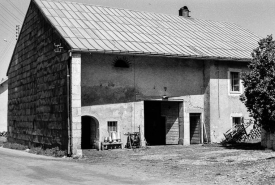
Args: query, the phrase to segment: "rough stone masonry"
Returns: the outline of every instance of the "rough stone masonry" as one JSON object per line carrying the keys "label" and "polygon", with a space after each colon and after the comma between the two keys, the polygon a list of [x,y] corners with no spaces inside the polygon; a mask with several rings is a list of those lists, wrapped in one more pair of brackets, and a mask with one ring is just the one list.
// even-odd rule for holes
{"label": "rough stone masonry", "polygon": [[[67,102],[67,88],[66,84],[67,72],[67,65],[70,59],[65,43],[61,38],[58,33],[55,32],[50,23],[46,21],[41,13],[32,2],[28,11],[16,46],[8,73],[9,79],[8,124],[8,141],[30,146],[41,146],[45,148],[49,148],[57,146],[66,151],[68,145]],[[55,47],[54,44],[61,44],[64,48],[63,52],[54,52]]]}

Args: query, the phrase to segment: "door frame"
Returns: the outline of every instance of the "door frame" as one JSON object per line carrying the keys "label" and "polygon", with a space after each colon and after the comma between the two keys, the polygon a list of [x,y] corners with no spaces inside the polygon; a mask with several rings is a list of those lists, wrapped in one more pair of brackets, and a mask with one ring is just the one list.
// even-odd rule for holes
{"label": "door frame", "polygon": [[[184,139],[184,134],[185,136],[184,129],[184,125],[185,109],[185,103],[184,99],[157,99],[155,100],[143,100],[144,104],[143,105],[144,123],[144,130],[145,128],[145,102],[173,102],[178,103],[178,116],[179,132],[178,141],[178,145],[186,145]],[[165,133],[166,131],[166,123],[167,119],[166,116],[162,116],[165,117]],[[145,130],[144,132],[144,137],[145,135]],[[166,140],[165,141],[165,146],[166,144]],[[188,118],[189,120],[189,115]],[[181,132],[182,130],[182,134]],[[166,138],[166,136],[164,137]],[[188,143],[187,145],[189,145]],[[190,138],[190,135],[189,136]],[[181,140],[183,141],[180,141]]]}
{"label": "door frame", "polygon": [[[99,145],[100,141],[100,127],[98,119],[96,117],[89,115],[85,115],[87,114],[81,116],[81,145],[82,143],[82,136],[83,138],[82,127],[83,124],[82,119],[84,117],[88,117],[95,122],[96,126],[96,131],[95,135],[97,136],[97,140],[96,140],[98,144],[94,143],[91,143],[91,134],[92,136],[91,130],[92,126],[91,124],[93,123],[89,122],[90,135],[89,139],[90,147],[95,147],[96,149],[100,146],[96,146]],[[82,149],[82,146],[81,147]]]}
{"label": "door frame", "polygon": [[197,113],[198,114],[199,112],[200,116],[200,144],[203,144],[203,137],[204,133],[203,132],[203,128],[204,124],[203,123],[204,117],[203,110],[191,110],[193,111],[188,111],[189,127],[189,140],[191,140],[191,132],[190,134],[191,129],[190,114],[194,113],[195,114]]}

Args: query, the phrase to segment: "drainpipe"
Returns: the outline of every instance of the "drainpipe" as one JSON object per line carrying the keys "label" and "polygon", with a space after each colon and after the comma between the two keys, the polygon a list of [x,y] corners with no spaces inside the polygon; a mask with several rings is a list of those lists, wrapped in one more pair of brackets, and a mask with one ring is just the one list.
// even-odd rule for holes
{"label": "drainpipe", "polygon": [[[70,117],[71,119],[70,108],[70,80],[71,80],[70,77],[70,65],[71,61],[70,58],[67,62],[67,85],[66,83],[67,87],[67,116],[68,132],[68,156],[71,156],[72,154],[72,132],[71,121]],[[71,51],[69,54],[69,55],[71,59]]]}

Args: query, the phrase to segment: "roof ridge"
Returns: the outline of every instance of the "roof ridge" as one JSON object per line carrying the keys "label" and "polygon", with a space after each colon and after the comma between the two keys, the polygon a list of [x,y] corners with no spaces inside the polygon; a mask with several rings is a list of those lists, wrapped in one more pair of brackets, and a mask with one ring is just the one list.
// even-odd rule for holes
{"label": "roof ridge", "polygon": [[[141,10],[127,9],[128,8],[113,7],[104,5],[100,5],[85,3],[78,2],[67,0],[40,0],[38,1],[43,1],[50,2],[48,1],[57,2],[61,2],[70,3],[86,5],[100,7],[115,9],[124,10],[133,11],[135,12],[148,13],[160,15],[170,16],[174,17],[183,18],[187,20],[192,20],[192,19],[200,21],[207,21],[215,23],[230,24],[235,25],[244,30],[249,31],[249,30],[244,28],[233,22],[219,21],[216,20],[202,19],[191,17],[187,18],[185,17],[172,14],[168,14],[155,12],[150,12]],[[253,33],[252,33],[252,34],[256,35]],[[164,21],[166,22],[165,19]],[[34,0],[36,1],[38,0]]]}
{"label": "roof ridge", "polygon": [[147,12],[142,10],[138,10],[130,9],[126,8],[114,7],[103,5],[92,4],[86,3],[77,2],[68,0],[41,0],[39,1],[44,1],[49,2],[47,1],[63,2],[73,3],[77,4],[88,5],[100,7],[110,8],[114,9],[125,10],[138,12],[149,13],[157,14],[168,15],[175,16],[177,15],[167,14],[152,12]]}

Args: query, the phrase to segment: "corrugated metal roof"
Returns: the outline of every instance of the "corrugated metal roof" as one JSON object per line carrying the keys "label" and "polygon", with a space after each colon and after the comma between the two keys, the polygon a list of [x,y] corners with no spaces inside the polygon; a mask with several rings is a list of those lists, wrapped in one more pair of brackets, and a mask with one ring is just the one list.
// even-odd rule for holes
{"label": "corrugated metal roof", "polygon": [[251,53],[253,49],[257,47],[257,42],[261,38],[247,30],[242,28],[235,24],[231,23],[203,20],[178,16],[153,13],[122,9],[76,3],[66,1],[44,0],[34,0],[49,20],[56,28],[69,44],[72,50],[81,51],[123,52],[132,53],[150,54],[155,55],[184,56],[225,58],[240,59],[246,59],[251,58]]}

